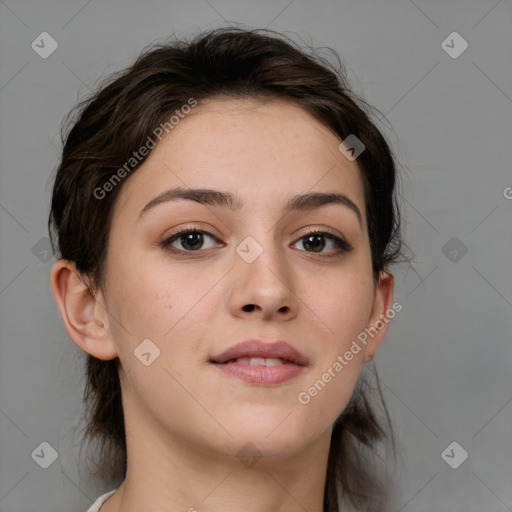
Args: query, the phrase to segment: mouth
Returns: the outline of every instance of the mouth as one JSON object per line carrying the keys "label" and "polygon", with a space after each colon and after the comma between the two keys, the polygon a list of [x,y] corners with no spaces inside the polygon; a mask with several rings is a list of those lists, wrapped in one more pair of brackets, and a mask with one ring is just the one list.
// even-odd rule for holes
{"label": "mouth", "polygon": [[211,358],[209,362],[226,374],[252,384],[267,386],[282,383],[302,373],[309,364],[308,359],[296,349],[284,341],[279,341],[272,343],[264,342],[260,340],[248,340],[231,347],[222,353]]}
{"label": "mouth", "polygon": [[257,366],[276,366],[284,364],[296,364],[296,363],[279,358],[271,357],[261,357],[253,356],[249,357],[247,356],[245,357],[241,357],[227,361],[223,363],[219,363],[215,361],[211,361],[218,364],[223,364],[238,363],[242,365]]}

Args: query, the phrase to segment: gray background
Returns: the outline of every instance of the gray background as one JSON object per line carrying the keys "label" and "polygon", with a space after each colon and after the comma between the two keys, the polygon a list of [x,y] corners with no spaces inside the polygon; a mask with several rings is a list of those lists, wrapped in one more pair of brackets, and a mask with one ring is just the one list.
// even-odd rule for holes
{"label": "gray background", "polygon": [[[58,161],[60,146],[59,126],[66,112],[103,77],[131,63],[145,45],[171,34],[189,35],[233,21],[250,28],[270,27],[317,46],[330,46],[342,55],[353,88],[387,117],[395,133],[382,126],[399,157],[403,176],[404,237],[415,255],[414,263],[396,270],[396,299],[403,305],[375,359],[401,445],[396,497],[400,511],[512,511],[512,381],[511,376],[512,240],[512,139],[512,2],[503,0],[457,1],[322,1],[286,0],[258,2],[227,0],[156,1],[39,1],[5,0],[0,2],[0,132],[0,215],[1,237],[0,295],[1,356],[0,371],[0,512],[84,511],[108,487],[87,479],[79,470],[77,447],[80,439],[82,376],[82,353],[68,338],[49,287],[49,272],[54,259],[48,253],[46,225],[51,189],[49,178]],[[48,31],[60,46],[45,60],[30,47],[41,32]],[[453,470],[440,454],[455,440],[470,454],[461,466]],[[45,441],[58,451],[58,460],[45,470],[30,456]],[[458,58],[451,58],[441,44],[455,30],[470,44]],[[449,455],[456,461],[461,452],[458,447]],[[447,40],[456,52],[460,42]]]}

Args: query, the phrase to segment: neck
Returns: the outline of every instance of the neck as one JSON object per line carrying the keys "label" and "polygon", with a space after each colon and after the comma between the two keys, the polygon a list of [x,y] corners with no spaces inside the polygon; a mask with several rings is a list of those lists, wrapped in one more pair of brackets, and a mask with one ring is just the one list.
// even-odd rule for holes
{"label": "neck", "polygon": [[126,426],[128,460],[126,477],[116,493],[105,502],[100,512],[137,512],[141,510],[164,512],[233,512],[243,510],[247,512],[305,512],[323,512],[323,500],[331,430],[326,431],[309,445],[301,448],[300,452],[291,450],[286,454],[265,453],[258,457],[251,457],[251,448],[246,452],[235,451],[228,453],[213,446],[215,439],[212,434],[211,444],[203,446],[175,433],[170,433],[158,425],[149,423],[146,416],[124,409],[129,418],[145,418],[144,421],[130,421]]}

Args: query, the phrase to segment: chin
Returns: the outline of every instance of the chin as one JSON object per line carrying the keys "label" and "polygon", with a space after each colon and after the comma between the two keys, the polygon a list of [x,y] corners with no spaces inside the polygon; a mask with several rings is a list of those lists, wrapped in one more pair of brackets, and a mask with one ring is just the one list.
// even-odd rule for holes
{"label": "chin", "polygon": [[[305,429],[304,435],[290,435],[290,428],[285,426],[284,423],[276,428],[280,420],[271,422],[267,425],[256,428],[254,426],[242,425],[239,429],[235,430],[234,424],[230,431],[234,436],[227,441],[226,451],[232,455],[241,456],[248,454],[259,454],[266,457],[286,457],[294,454],[299,451],[310,441]],[[311,430],[307,431],[311,436]]]}

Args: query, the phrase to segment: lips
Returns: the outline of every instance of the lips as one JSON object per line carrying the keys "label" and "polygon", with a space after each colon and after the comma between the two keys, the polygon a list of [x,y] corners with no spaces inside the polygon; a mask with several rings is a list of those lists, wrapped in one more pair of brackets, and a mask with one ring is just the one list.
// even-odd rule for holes
{"label": "lips", "polygon": [[308,359],[299,351],[284,341],[269,342],[265,342],[261,340],[251,339],[234,345],[223,352],[212,357],[210,361],[214,363],[221,364],[232,362],[238,359],[251,359],[255,358],[264,359],[280,359],[284,363],[289,363],[301,366],[307,366],[309,363]]}
{"label": "lips", "polygon": [[270,386],[279,385],[302,374],[309,364],[308,359],[300,352],[284,341],[268,342],[252,339],[235,345],[220,354],[213,356],[210,360],[214,367],[230,377],[234,377],[251,385],[264,386]]}

